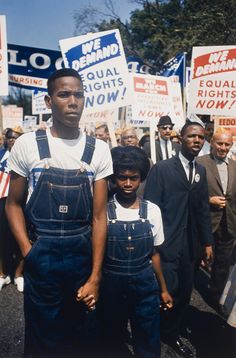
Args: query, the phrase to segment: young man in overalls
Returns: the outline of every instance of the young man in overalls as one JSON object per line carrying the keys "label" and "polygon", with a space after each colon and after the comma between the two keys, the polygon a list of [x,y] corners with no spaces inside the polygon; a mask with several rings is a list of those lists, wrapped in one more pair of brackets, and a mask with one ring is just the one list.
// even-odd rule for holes
{"label": "young man in overalls", "polygon": [[[7,205],[7,215],[14,235],[25,259],[25,295],[24,300],[25,322],[25,355],[32,357],[69,357],[75,353],[75,341],[80,338],[77,330],[78,322],[83,327],[86,310],[94,309],[97,300],[106,235],[106,210],[107,190],[106,177],[112,173],[112,162],[107,144],[87,136],[79,130],[78,126],[84,104],[84,95],[82,81],[77,72],[72,69],[63,69],[55,72],[48,80],[48,94],[45,98],[47,107],[51,109],[53,124],[50,129],[25,134],[16,143],[9,160],[12,171],[10,190]],[[25,191],[28,191],[28,199],[24,208]],[[82,353],[78,350],[77,357]]]}

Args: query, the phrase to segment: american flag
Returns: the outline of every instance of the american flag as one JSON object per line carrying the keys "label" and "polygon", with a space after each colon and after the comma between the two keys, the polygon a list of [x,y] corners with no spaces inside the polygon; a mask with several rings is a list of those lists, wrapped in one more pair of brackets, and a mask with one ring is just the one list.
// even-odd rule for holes
{"label": "american flag", "polygon": [[179,76],[179,81],[182,87],[186,86],[185,85],[185,62],[186,64],[185,57],[185,53],[181,53],[172,58],[164,64],[162,69],[160,70],[158,74],[161,76],[169,77],[170,76]]}
{"label": "american flag", "polygon": [[9,187],[10,181],[10,173],[7,173],[3,171],[0,171],[0,199],[8,196]]}

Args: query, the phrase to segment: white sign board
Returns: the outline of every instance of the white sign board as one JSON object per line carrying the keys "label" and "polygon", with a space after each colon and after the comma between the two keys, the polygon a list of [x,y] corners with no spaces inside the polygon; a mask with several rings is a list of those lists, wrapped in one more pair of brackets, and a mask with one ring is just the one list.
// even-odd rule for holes
{"label": "white sign board", "polygon": [[125,106],[132,103],[131,90],[128,69],[119,30],[112,30],[102,32],[89,34],[62,40],[59,41],[65,65],[67,67],[73,68],[78,71],[82,78],[84,86],[85,96],[85,112],[97,111],[107,109],[111,109]]}
{"label": "white sign board", "polygon": [[46,106],[44,99],[45,95],[47,95],[47,92],[34,90],[32,92],[32,114],[49,114],[51,113],[51,109],[48,109]]}
{"label": "white sign board", "polygon": [[0,15],[0,96],[7,96],[8,94],[8,67],[7,48],[6,25],[6,16],[2,15]]}
{"label": "white sign board", "polygon": [[80,125],[85,125],[91,123],[97,123],[97,122],[101,123],[110,121],[111,122],[115,125],[118,121],[118,109],[113,109],[115,110],[109,110],[99,111],[88,113],[83,113],[81,118],[80,121]]}
{"label": "white sign board", "polygon": [[176,129],[180,130],[183,126],[185,124],[185,120],[183,108],[183,104],[181,90],[181,86],[179,82],[171,82],[170,86],[172,99],[173,113],[173,115],[171,115],[171,120],[172,118],[173,123],[175,123],[175,129]]}
{"label": "white sign board", "polygon": [[133,74],[133,90],[135,102],[132,105],[132,119],[130,122],[131,125],[138,127],[144,127],[150,125],[150,121],[156,124],[161,116],[166,115],[170,115],[174,123],[173,106],[173,98],[171,88],[171,80],[167,77],[157,76],[137,74]]}
{"label": "white sign board", "polygon": [[211,46],[207,47],[193,47],[191,69],[191,78],[189,88],[188,115],[194,114],[203,114],[227,116],[235,116],[236,110],[236,46]]}
{"label": "white sign board", "polygon": [[14,105],[9,105],[7,106],[2,106],[3,125],[3,129],[9,128],[13,128],[17,126],[19,126],[23,127],[23,109],[22,107],[18,107]]}

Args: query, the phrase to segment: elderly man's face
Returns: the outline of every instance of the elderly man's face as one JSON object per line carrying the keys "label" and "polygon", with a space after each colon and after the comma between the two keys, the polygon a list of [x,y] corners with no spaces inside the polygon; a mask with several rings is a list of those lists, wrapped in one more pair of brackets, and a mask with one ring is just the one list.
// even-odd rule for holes
{"label": "elderly man's face", "polygon": [[122,146],[138,146],[138,142],[139,142],[138,138],[136,134],[133,130],[126,130],[123,134],[122,132],[121,141]]}
{"label": "elderly man's face", "polygon": [[212,154],[217,158],[220,159],[225,159],[233,143],[231,134],[224,133],[220,133],[214,135],[211,141]]}

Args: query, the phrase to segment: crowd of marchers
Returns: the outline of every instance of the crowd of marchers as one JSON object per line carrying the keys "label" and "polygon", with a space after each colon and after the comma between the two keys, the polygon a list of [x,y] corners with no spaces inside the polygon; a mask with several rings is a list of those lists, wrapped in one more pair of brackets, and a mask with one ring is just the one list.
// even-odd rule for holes
{"label": "crowd of marchers", "polygon": [[233,138],[228,130],[220,128],[214,131],[214,123],[204,116],[201,123],[187,120],[179,132],[174,131],[173,117],[163,116],[159,119],[155,144],[156,164],[151,160],[150,137],[147,133],[139,139],[135,128],[128,127],[115,130],[117,146],[112,148],[107,123],[98,123],[92,136],[79,129],[79,122],[84,108],[84,94],[82,81],[78,73],[70,68],[55,71],[48,79],[48,93],[45,97],[45,103],[52,113],[51,119],[35,131],[24,133],[20,127],[4,129],[0,153],[0,246],[0,291],[13,281],[18,291],[24,293],[25,340],[24,357],[119,357],[159,358],[162,341],[182,357],[193,357],[194,353],[180,336],[186,328],[186,314],[191,296],[195,274],[200,266],[210,274],[208,294],[215,309],[226,318],[231,326],[236,328],[236,260],[235,256],[236,230],[236,163],[233,148]]}

